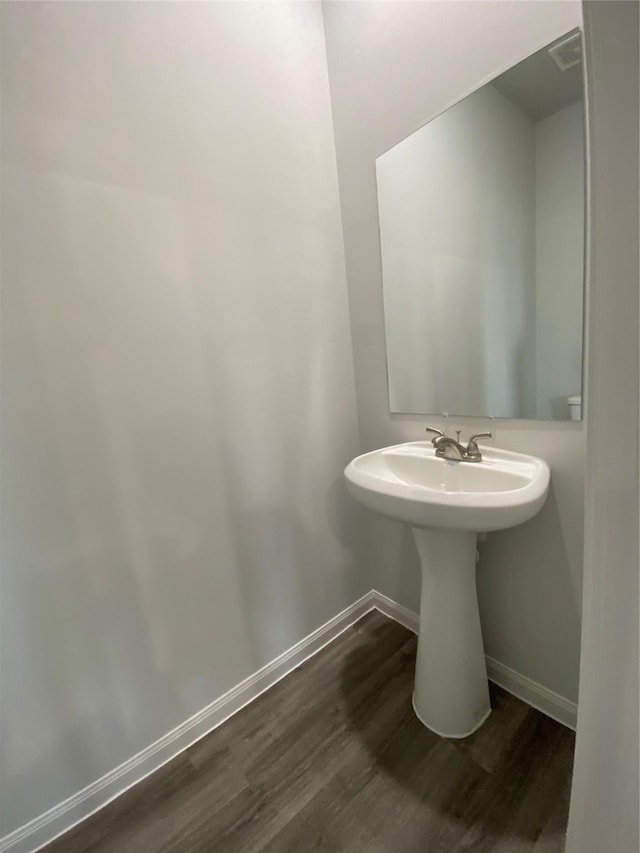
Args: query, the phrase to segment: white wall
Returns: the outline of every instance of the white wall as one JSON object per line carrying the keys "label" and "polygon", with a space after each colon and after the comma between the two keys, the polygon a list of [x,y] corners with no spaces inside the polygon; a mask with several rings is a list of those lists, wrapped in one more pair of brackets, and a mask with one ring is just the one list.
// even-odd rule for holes
{"label": "white wall", "polygon": [[639,466],[638,443],[639,411],[639,183],[639,5],[625,2],[588,2],[584,4],[589,90],[589,141],[592,177],[589,322],[590,330],[587,425],[588,429],[584,615],[577,736],[567,850],[573,853],[636,853],[640,847],[639,808],[640,755],[639,658]]}
{"label": "white wall", "polygon": [[535,298],[534,294],[535,174],[534,122],[491,86],[484,86],[376,159],[384,292],[384,307],[391,411],[396,412],[449,412],[458,414],[488,412],[500,417],[535,416]]}
{"label": "white wall", "polygon": [[[581,23],[581,10],[578,2],[446,2],[327,2],[323,4],[340,186],[361,435],[365,450],[424,436],[425,416],[389,415],[375,172],[376,158],[468,92]],[[482,549],[478,580],[486,652],[508,666],[572,700],[577,699],[580,625],[583,517],[584,432],[581,424],[457,419],[448,427],[461,426],[464,434],[489,426],[498,445],[547,458],[552,468],[552,491],[540,515],[522,527],[491,535]],[[371,573],[378,589],[417,611],[419,599],[419,572],[411,535],[399,525],[376,518],[369,531]],[[428,418],[433,425],[442,426],[442,418]]]}
{"label": "white wall", "polygon": [[582,373],[582,328],[584,264],[584,104],[578,101],[535,124],[536,180],[536,244],[535,257],[536,279],[536,310],[537,414],[544,418],[569,418],[568,396],[581,393]]}
{"label": "white wall", "polygon": [[357,573],[358,511],[343,493],[342,467],[359,449],[336,169],[321,13],[318,4],[2,3],[3,450],[2,615],[2,830],[5,834],[66,798],[160,737],[371,588],[372,580]]}

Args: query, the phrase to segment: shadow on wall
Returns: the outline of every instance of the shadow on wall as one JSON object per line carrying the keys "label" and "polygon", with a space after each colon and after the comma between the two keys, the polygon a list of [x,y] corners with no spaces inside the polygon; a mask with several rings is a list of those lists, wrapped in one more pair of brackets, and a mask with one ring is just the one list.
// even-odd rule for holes
{"label": "shadow on wall", "polygon": [[372,586],[380,592],[413,611],[417,611],[419,607],[421,583],[421,569],[415,542],[409,525],[395,522],[373,512],[367,512],[367,526],[363,534],[366,545],[369,549],[367,563],[372,569]]}
{"label": "shadow on wall", "polygon": [[[6,679],[2,769],[13,797],[2,804],[7,833],[87,785],[193,714],[365,592],[357,582],[358,559],[349,526],[357,510],[347,510],[341,479],[342,467],[355,452],[355,411],[344,369],[350,344],[330,336],[320,324],[294,359],[293,341],[267,315],[287,307],[244,266],[246,234],[239,229],[219,279],[211,280],[219,246],[210,247],[216,230],[179,203],[56,173],[41,175],[13,166],[3,179],[3,201],[12,202],[3,261],[13,272],[2,295],[13,322],[3,329],[3,395],[4,502],[3,571],[3,673]],[[241,273],[250,291],[233,298],[237,314],[225,310],[225,301]]]}
{"label": "shadow on wall", "polygon": [[[580,616],[581,610],[580,565],[572,567],[561,521],[555,487],[552,477],[549,495],[539,514],[526,523],[510,529],[489,533],[486,542],[479,545],[480,559],[477,570],[478,595],[485,650],[487,654],[572,701],[577,701],[581,627]],[[504,634],[511,638],[509,647],[505,649]]]}
{"label": "shadow on wall", "polygon": [[[238,483],[233,476],[236,463],[228,457],[225,488],[229,503],[228,520],[230,537],[233,544],[237,576],[243,607],[245,640],[248,644],[254,669],[258,669],[291,646],[293,638],[300,639],[371,588],[371,583],[364,589],[359,572],[356,512],[351,512],[342,517],[342,508],[349,499],[341,479],[335,480],[325,492],[321,487],[315,496],[307,496],[307,502],[313,505],[309,513],[305,511],[303,494],[295,502],[274,492],[273,503],[252,506],[238,494]],[[324,524],[313,524],[314,513],[330,525],[335,541],[323,530]]]}
{"label": "shadow on wall", "polygon": [[[14,646],[14,656],[27,655],[34,674],[29,678],[12,679],[12,690],[6,692],[3,719],[3,764],[11,783],[3,786],[4,834],[35,817],[28,807],[34,801],[44,808],[76,790],[78,777],[88,783],[121,762],[186,715],[175,684],[172,659],[159,660],[148,621],[140,613],[147,616],[126,553],[106,550],[84,554],[54,571],[3,577],[3,594],[11,597],[12,610],[2,622],[7,643]],[[180,597],[172,596],[176,586],[172,550],[158,540],[157,589],[164,592],[166,607],[180,608]],[[155,719],[142,704],[139,688],[141,681],[145,684],[144,702],[156,709]],[[54,784],[47,774],[48,767],[58,768]],[[24,725],[29,725],[28,741],[24,742]],[[47,648],[47,657],[43,660],[42,649]]]}
{"label": "shadow on wall", "polygon": [[[223,511],[241,614],[242,629],[253,671],[263,666],[368,590],[363,587],[359,544],[360,508],[348,502],[341,469],[357,451],[354,401],[345,368],[352,356],[348,331],[315,303],[325,284],[310,280],[307,287],[291,286],[300,279],[298,269],[287,272],[282,247],[288,241],[276,216],[256,222],[253,238],[263,264],[263,275],[281,283],[267,287],[257,278],[244,217],[228,211],[223,225],[189,219],[189,275],[196,326],[195,337],[209,398],[216,463],[216,488],[224,498]],[[213,287],[211,269],[221,271]]]}
{"label": "shadow on wall", "polygon": [[[373,766],[363,797],[383,803],[385,808],[371,807],[366,829],[374,838],[378,830],[390,837],[395,819],[404,842],[410,830],[413,850],[473,849],[491,839],[510,840],[517,848],[529,851],[545,826],[549,812],[560,818],[548,827],[546,841],[555,843],[547,849],[561,849],[564,837],[574,739],[565,728],[492,686],[492,714],[482,728],[470,737],[456,741],[439,737],[427,729],[416,717],[411,704],[417,639],[408,633],[390,654],[388,633],[399,629],[391,623],[369,631],[361,644],[347,655],[342,667],[342,696],[350,729],[359,737]],[[376,649],[386,644],[387,657],[372,668]],[[363,683],[362,671],[370,672]],[[527,842],[522,848],[517,841]]]}

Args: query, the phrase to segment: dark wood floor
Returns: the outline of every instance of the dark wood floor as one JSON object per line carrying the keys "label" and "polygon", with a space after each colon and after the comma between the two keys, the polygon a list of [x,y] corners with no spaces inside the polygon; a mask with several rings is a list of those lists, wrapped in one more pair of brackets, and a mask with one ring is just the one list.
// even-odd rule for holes
{"label": "dark wood floor", "polygon": [[479,731],[464,740],[446,740],[431,733],[414,717],[411,700],[416,641],[411,633],[374,610],[308,662],[202,740],[69,833],[44,849],[49,853],[203,853],[406,853],[456,853],[462,851],[554,853],[563,849],[573,752],[573,733],[498,688],[492,688],[493,713]]}

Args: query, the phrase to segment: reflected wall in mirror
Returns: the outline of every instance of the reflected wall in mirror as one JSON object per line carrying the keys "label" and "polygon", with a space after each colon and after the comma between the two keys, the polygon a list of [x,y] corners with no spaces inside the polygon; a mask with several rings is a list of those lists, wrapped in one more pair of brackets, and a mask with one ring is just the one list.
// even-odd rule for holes
{"label": "reflected wall in mirror", "polygon": [[585,193],[584,120],[581,34],[576,30],[534,54],[468,96],[377,159],[377,171],[390,403],[391,412],[565,420],[581,418]]}

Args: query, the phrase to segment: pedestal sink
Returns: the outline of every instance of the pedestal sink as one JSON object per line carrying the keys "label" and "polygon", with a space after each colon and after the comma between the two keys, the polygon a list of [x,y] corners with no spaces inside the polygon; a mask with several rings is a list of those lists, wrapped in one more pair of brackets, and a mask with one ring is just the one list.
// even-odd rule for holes
{"label": "pedestal sink", "polygon": [[549,486],[549,469],[545,461],[523,454],[492,448],[482,448],[482,461],[474,463],[437,458],[432,443],[421,441],[391,446],[357,457],[344,469],[349,493],[366,507],[412,527],[422,567],[422,585],[418,645],[413,703],[417,716],[431,730],[444,737],[462,738],[474,732],[484,721],[491,711],[476,589],[476,533],[513,527],[532,518],[544,504]]}

